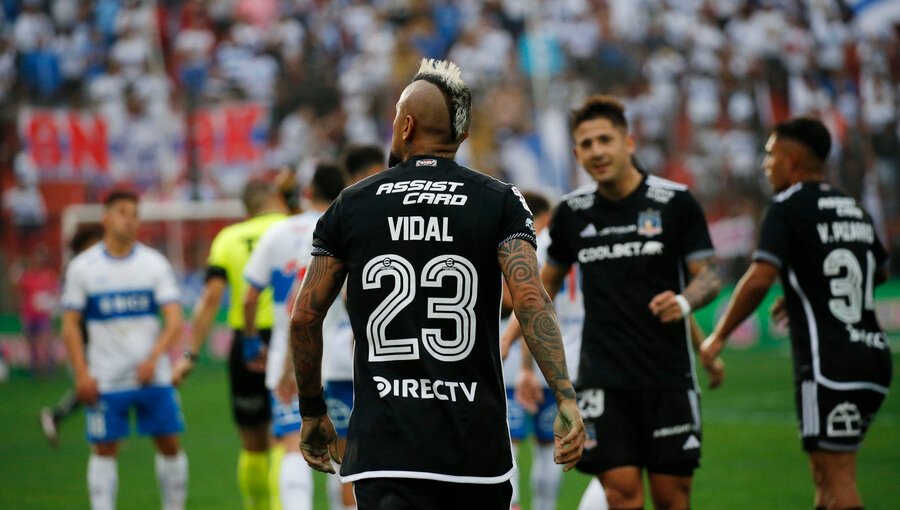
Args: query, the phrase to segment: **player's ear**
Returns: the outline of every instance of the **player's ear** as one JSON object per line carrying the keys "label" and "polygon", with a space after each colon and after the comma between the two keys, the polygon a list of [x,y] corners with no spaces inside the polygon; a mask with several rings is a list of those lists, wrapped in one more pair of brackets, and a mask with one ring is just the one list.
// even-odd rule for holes
{"label": "player's ear", "polygon": [[413,138],[415,134],[415,130],[417,126],[416,121],[414,117],[410,115],[406,115],[404,118],[404,124],[402,132],[402,139],[407,142],[410,142]]}

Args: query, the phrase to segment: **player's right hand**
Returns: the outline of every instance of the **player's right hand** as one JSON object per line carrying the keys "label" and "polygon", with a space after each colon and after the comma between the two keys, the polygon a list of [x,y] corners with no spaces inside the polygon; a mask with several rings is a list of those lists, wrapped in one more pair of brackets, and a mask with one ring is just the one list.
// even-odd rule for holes
{"label": "player's right hand", "polygon": [[193,369],[195,364],[194,361],[186,357],[181,357],[176,362],[173,368],[172,383],[176,386],[183,382]]}
{"label": "player's right hand", "polygon": [[99,390],[96,380],[88,375],[89,376],[80,377],[76,378],[75,385],[76,395],[79,401],[89,406],[91,406],[95,404],[99,398]]}
{"label": "player's right hand", "polygon": [[575,399],[565,399],[558,402],[558,412],[554,422],[554,462],[563,466],[563,471],[570,471],[581,458],[586,438],[584,425]]}
{"label": "player's right hand", "polygon": [[254,335],[242,336],[241,343],[242,355],[248,370],[254,372],[265,372],[267,353],[266,345],[258,334]]}
{"label": "player's right hand", "polygon": [[770,316],[772,321],[780,326],[785,326],[788,322],[788,316],[784,296],[778,296],[770,307],[769,310]]}
{"label": "player's right hand", "polygon": [[337,434],[333,424],[327,414],[318,416],[302,418],[299,444],[301,452],[308,465],[315,470],[327,473],[334,474],[335,470],[331,462],[332,458],[338,465],[342,462],[337,443]]}

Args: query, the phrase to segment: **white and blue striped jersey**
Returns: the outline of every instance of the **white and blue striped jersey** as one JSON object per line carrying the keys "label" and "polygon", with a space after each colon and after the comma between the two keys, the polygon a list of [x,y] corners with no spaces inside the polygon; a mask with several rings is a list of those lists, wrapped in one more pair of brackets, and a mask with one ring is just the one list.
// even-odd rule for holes
{"label": "white and blue striped jersey", "polygon": [[[107,252],[103,243],[99,243],[72,259],[66,273],[62,302],[64,309],[82,312],[88,336],[87,355],[89,373],[96,379],[101,392],[119,391],[138,387],[136,372],[138,365],[149,356],[158,339],[161,328],[158,312],[161,307],[179,300],[179,290],[172,267],[160,252],[136,242],[131,253],[123,257],[114,257]],[[171,367],[169,358],[163,355],[158,361],[152,385],[171,385]]]}
{"label": "white and blue striped jersey", "polygon": [[[272,286],[274,306],[274,319],[267,360],[266,375],[266,384],[269,389],[274,389],[283,374],[288,347],[290,311],[293,301],[311,258],[312,236],[317,222],[322,213],[314,211],[308,211],[289,218],[272,226],[260,239],[253,251],[244,270],[244,278],[258,290]],[[347,315],[341,300],[336,300],[329,311],[323,326],[324,348],[323,357],[323,378],[329,379],[329,362],[347,366],[346,380],[352,379],[352,350],[347,344],[352,344],[352,333]],[[340,360],[334,361],[337,356],[333,351],[347,348]]]}

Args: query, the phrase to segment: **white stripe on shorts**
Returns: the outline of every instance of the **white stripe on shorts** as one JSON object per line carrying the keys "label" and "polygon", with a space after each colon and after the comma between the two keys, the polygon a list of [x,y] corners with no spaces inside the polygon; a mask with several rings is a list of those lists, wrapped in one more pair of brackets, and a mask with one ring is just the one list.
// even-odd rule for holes
{"label": "white stripe on shorts", "polygon": [[819,416],[817,398],[817,383],[813,381],[803,381],[801,384],[801,406],[802,412],[801,421],[802,437],[818,436],[820,429]]}
{"label": "white stripe on shorts", "polygon": [[698,395],[696,391],[692,390],[688,390],[688,397],[690,405],[693,421],[693,426],[695,430],[700,430],[701,424],[700,412]]}

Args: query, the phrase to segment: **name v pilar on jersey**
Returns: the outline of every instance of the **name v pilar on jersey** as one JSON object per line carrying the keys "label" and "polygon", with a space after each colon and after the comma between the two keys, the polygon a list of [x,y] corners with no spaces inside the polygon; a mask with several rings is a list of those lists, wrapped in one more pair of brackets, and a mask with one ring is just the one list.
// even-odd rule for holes
{"label": "name v pilar on jersey", "polygon": [[878,239],[871,219],[853,198],[847,196],[825,183],[799,183],[776,196],[763,221],[759,246],[752,258],[773,264],[780,269],[791,326],[791,335],[794,352],[795,376],[798,380],[813,379],[837,390],[865,382],[862,387],[885,393],[891,377],[891,357],[887,338],[877,321],[873,295],[875,274],[887,261],[887,254]]}
{"label": "name v pilar on jersey", "polygon": [[599,195],[594,184],[564,196],[551,221],[548,254],[550,262],[565,265],[578,263],[581,271],[585,308],[604,312],[585,314],[578,383],[579,388],[657,389],[696,388],[690,334],[686,322],[663,324],[649,311],[648,304],[654,296],[666,290],[680,292],[689,283],[688,262],[715,256],[703,211],[684,185],[652,176],[645,176],[636,190],[622,200],[610,201]]}
{"label": "name v pilar on jersey", "polygon": [[[314,255],[331,255],[341,260],[348,269],[347,289],[349,314],[356,339],[354,366],[355,405],[350,424],[350,443],[341,476],[348,482],[388,471],[394,476],[494,484],[509,478],[512,468],[507,429],[496,425],[505,423],[506,407],[499,353],[499,308],[502,280],[496,252],[504,241],[517,237],[536,245],[532,216],[516,188],[442,158],[417,157],[347,188],[320,220],[314,236]],[[438,455],[421,456],[422,448],[433,450],[435,444],[444,445]],[[477,445],[465,438],[479,435],[485,440]],[[355,446],[352,437],[367,437]]]}

